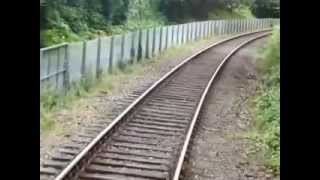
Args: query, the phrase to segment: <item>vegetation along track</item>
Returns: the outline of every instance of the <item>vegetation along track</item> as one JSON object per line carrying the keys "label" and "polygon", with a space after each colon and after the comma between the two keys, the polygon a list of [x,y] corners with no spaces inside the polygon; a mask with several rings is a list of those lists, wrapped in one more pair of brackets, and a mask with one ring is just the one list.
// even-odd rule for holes
{"label": "vegetation along track", "polygon": [[[104,129],[83,149],[78,153],[74,150],[78,146],[67,146],[60,151],[63,156],[56,158],[50,163],[45,164],[40,169],[40,179],[54,179],[58,180],[67,179],[111,179],[122,180],[171,179],[178,180],[184,157],[188,146],[192,131],[207,93],[213,81],[225,62],[239,49],[250,42],[266,36],[270,34],[269,29],[266,30],[238,35],[211,45],[185,60],[169,72],[154,84],[141,95],[130,105],[110,124]],[[86,143],[86,137],[81,141],[78,143]]]}

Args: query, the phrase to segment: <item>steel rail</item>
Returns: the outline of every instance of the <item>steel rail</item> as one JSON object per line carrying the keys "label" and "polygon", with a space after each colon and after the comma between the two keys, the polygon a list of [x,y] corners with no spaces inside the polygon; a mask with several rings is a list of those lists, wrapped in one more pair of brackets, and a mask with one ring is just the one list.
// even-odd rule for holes
{"label": "steel rail", "polygon": [[140,103],[144,100],[144,98],[152,92],[161,84],[167,79],[191,60],[203,53],[209,49],[216,46],[221,44],[241,37],[258,33],[271,31],[271,29],[270,28],[262,30],[246,33],[239,34],[227,39],[222,40],[214,43],[202,49],[185,59],[179,64],[176,66],[157,81],[150,87],[132,103],[119,115],[101,132],[75,157],[59,174],[55,179],[56,180],[61,180],[65,179],[68,175],[87,154],[91,150],[97,145],[99,141],[103,139],[107,133],[108,133],[122,120]]}
{"label": "steel rail", "polygon": [[243,47],[256,40],[264,37],[270,35],[270,33],[266,33],[261,35],[260,36],[254,37],[242,43],[238,46],[225,57],[216,70],[208,83],[206,88],[202,95],[199,103],[197,107],[190,126],[186,136],[186,139],[183,146],[176,168],[174,175],[173,180],[178,180],[179,178],[182,167],[184,160],[185,155],[190,141],[193,130],[200,113],[202,107],[206,97],[217,75],[220,71],[223,66],[232,56],[233,55]]}

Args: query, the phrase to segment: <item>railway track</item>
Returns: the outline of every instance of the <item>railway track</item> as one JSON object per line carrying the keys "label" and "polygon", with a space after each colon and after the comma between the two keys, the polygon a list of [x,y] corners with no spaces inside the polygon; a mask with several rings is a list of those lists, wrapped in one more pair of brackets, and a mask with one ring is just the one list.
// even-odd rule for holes
{"label": "railway track", "polygon": [[[90,179],[105,180],[109,179],[122,180],[154,180],[166,180],[171,179],[178,180],[187,148],[191,137],[192,132],[206,95],[216,76],[228,59],[239,49],[245,45],[255,40],[266,36],[270,34],[269,29],[263,31],[241,34],[214,44],[202,50],[184,61],[169,72],[144,92],[131,104],[110,124],[106,128],[101,125],[97,125],[97,129],[91,129],[99,133],[92,141],[92,136],[88,135],[83,135],[75,144],[63,147],[60,151],[60,157],[54,157],[51,161],[44,164],[40,169],[40,179],[53,179],[57,180],[68,179]],[[88,144],[80,150],[79,144]],[[99,127],[104,129],[100,132]]]}

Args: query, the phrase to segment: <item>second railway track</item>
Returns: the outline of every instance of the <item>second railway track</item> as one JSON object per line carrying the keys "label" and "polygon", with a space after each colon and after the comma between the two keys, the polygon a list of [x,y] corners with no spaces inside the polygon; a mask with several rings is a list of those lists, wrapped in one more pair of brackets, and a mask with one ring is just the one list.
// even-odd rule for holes
{"label": "second railway track", "polygon": [[[266,36],[270,34],[269,30],[257,32],[242,34],[214,44],[199,52],[193,56],[187,59],[164,76],[139,97],[107,127],[96,137],[91,141],[83,140],[83,143],[89,143],[80,153],[74,151],[72,146],[66,148],[60,151],[66,158],[61,158],[57,159],[53,162],[46,164],[44,168],[49,168],[61,170],[56,175],[55,180],[69,179],[122,180],[167,180],[171,179],[178,180],[183,161],[193,129],[203,102],[210,87],[217,74],[223,65],[238,49],[252,41]],[[40,178],[45,179],[53,175],[56,171],[51,174],[47,171],[40,171]],[[67,162],[70,158],[72,162]],[[75,156],[72,158],[66,157]]]}

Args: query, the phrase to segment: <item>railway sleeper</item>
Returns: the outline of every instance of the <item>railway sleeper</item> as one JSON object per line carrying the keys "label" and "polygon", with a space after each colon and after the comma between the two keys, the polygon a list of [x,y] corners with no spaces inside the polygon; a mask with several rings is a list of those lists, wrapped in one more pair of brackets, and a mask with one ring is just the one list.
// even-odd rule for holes
{"label": "railway sleeper", "polygon": [[119,154],[128,155],[138,156],[147,157],[152,157],[156,159],[168,159],[170,158],[170,154],[169,153],[165,153],[157,151],[158,152],[147,150],[137,150],[132,148],[128,148],[118,147],[111,146],[107,148],[109,149],[105,149],[103,152],[115,153]]}
{"label": "railway sleeper", "polygon": [[168,166],[170,161],[162,159],[158,159],[151,157],[146,157],[131,155],[128,154],[126,155],[116,153],[102,152],[100,153],[99,153],[95,159],[97,158],[106,159],[120,160],[127,161],[135,162],[140,163],[150,164],[157,165],[161,165]]}
{"label": "railway sleeper", "polygon": [[172,132],[183,132],[186,130],[179,128],[163,127],[162,127],[155,125],[149,125],[137,123],[130,122],[126,125],[133,127],[138,127],[148,129],[156,130],[160,130]]}
{"label": "railway sleeper", "polygon": [[107,173],[117,174],[121,174],[129,176],[138,177],[152,178],[162,180],[166,180],[168,176],[168,173],[166,172],[148,170],[144,170],[133,168],[123,168],[109,167],[98,165],[91,165],[85,169],[86,172],[94,173],[109,174]]}
{"label": "railway sleeper", "polygon": [[136,149],[147,150],[159,151],[160,152],[169,153],[173,151],[173,148],[170,147],[170,148],[157,147],[148,145],[135,144],[127,143],[118,142],[114,142],[113,144],[112,142],[113,146],[120,147],[132,148]]}
{"label": "railway sleeper", "polygon": [[134,131],[138,133],[142,133],[151,134],[160,135],[165,137],[180,136],[179,134],[171,132],[165,131],[159,131],[159,130],[157,131],[148,129],[138,128],[140,127],[135,127],[129,126],[131,127],[125,127],[122,129],[130,131]]}
{"label": "railway sleeper", "polygon": [[141,163],[124,160],[120,160],[106,159],[97,158],[93,161],[91,162],[94,164],[106,165],[108,166],[119,167],[136,168],[149,170],[162,171],[168,171],[168,167],[163,165],[157,165]]}
{"label": "railway sleeper", "polygon": [[156,125],[166,127],[182,128],[185,128],[186,124],[187,123],[176,123],[168,121],[164,122],[160,122],[156,120],[149,119],[147,120],[142,120],[136,119],[131,122],[140,123],[152,125]]}

